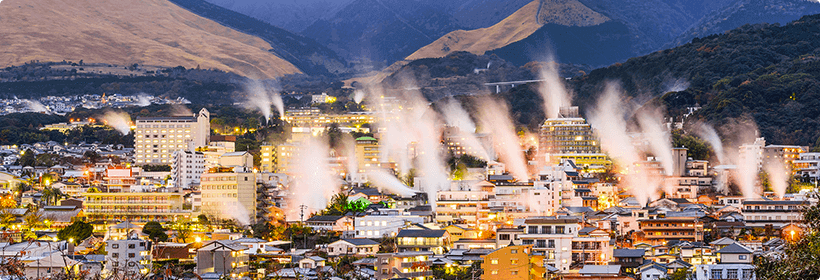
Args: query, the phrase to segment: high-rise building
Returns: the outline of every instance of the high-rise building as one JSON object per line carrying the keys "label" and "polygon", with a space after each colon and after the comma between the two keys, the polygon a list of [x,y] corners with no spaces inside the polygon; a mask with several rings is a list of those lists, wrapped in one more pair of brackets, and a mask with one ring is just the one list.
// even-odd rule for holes
{"label": "high-rise building", "polygon": [[559,117],[547,119],[541,127],[539,138],[539,155],[549,162],[556,163],[567,160],[572,160],[579,169],[585,169],[590,172],[601,171],[611,166],[611,162],[605,154],[601,152],[600,144],[590,124],[587,123],[585,119],[578,116],[578,107],[565,107],[560,110]]}
{"label": "high-rise building", "polygon": [[360,137],[356,139],[355,150],[355,154],[359,170],[362,171],[366,169],[375,168],[379,168],[379,161],[380,157],[379,146],[378,140],[372,137]]}
{"label": "high-rise building", "polygon": [[229,168],[221,167],[215,167],[202,174],[201,179],[202,213],[220,219],[243,219],[247,216],[250,220],[244,222],[253,222],[256,216],[257,200],[257,196],[256,173],[249,172],[246,168],[240,167]]}
{"label": "high-rise building", "polygon": [[261,152],[260,155],[260,172],[275,172],[275,154],[277,146],[271,145],[263,145],[259,147]]}
{"label": "high-rise building", "polygon": [[204,107],[198,114],[189,116],[153,117],[138,117],[136,121],[135,140],[135,161],[137,165],[152,164],[161,164],[165,165],[171,163],[173,159],[173,152],[179,150],[192,150],[197,147],[202,147],[208,144],[210,133],[209,112]]}
{"label": "high-rise building", "polygon": [[200,176],[205,170],[205,158],[203,153],[198,151],[191,151],[179,150],[174,152],[171,174],[175,187],[184,188],[189,188],[192,186],[198,186],[200,182]]}

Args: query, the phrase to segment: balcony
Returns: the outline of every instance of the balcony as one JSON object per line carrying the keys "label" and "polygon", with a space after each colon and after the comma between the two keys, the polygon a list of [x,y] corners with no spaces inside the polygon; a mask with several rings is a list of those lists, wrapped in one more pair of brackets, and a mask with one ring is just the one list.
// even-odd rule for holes
{"label": "balcony", "polygon": [[397,275],[403,278],[408,278],[425,277],[429,277],[433,275],[431,270],[429,270],[418,272],[411,272],[403,273],[400,269],[396,268],[393,268],[393,272]]}
{"label": "balcony", "polygon": [[422,267],[428,267],[432,266],[432,261],[428,260],[429,261],[420,261],[406,262],[402,262],[400,266],[402,268]]}

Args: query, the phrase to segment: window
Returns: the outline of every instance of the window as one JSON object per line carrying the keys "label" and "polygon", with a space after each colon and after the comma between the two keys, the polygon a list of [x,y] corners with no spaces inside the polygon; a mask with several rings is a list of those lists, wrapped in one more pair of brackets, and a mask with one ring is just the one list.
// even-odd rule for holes
{"label": "window", "polygon": [[511,252],[511,254],[516,254],[519,252],[515,249],[512,249]]}
{"label": "window", "polygon": [[499,237],[500,240],[510,240],[510,235],[508,234],[500,234]]}
{"label": "window", "polygon": [[135,257],[135,253],[128,253],[128,257],[130,258],[134,258]]}
{"label": "window", "polygon": [[727,272],[727,278],[730,279],[738,279],[738,269],[728,269]]}
{"label": "window", "polygon": [[742,269],[743,276],[743,279],[752,279],[753,277],[753,270],[751,269]]}
{"label": "window", "polygon": [[536,246],[534,247],[539,248],[545,248],[546,246],[546,240],[537,240],[536,242]]}
{"label": "window", "polygon": [[711,279],[722,279],[722,269],[712,269],[711,272]]}
{"label": "window", "polygon": [[741,260],[747,260],[747,255],[738,255],[738,259]]}
{"label": "window", "polygon": [[510,262],[511,265],[515,265],[518,264],[518,259],[511,259]]}
{"label": "window", "polygon": [[538,232],[538,226],[529,226],[528,229],[528,233],[531,234],[537,234]]}
{"label": "window", "polygon": [[541,226],[541,233],[544,234],[552,234],[552,227],[550,226]]}
{"label": "window", "polygon": [[498,259],[491,259],[491,264],[498,264]]}
{"label": "window", "polygon": [[555,233],[558,234],[564,234],[564,226],[556,226],[555,229]]}
{"label": "window", "polygon": [[135,249],[135,244],[128,244],[128,249]]}
{"label": "window", "polygon": [[491,273],[493,275],[497,275],[498,274],[498,270],[492,270]]}
{"label": "window", "polygon": [[518,271],[516,270],[511,270],[510,273],[512,275],[518,275]]}
{"label": "window", "polygon": [[112,253],[112,258],[119,258],[119,254],[117,253]]}
{"label": "window", "polygon": [[112,244],[112,248],[114,249],[118,249],[119,248],[119,244]]}
{"label": "window", "polygon": [[548,244],[547,247],[550,248],[555,248],[555,240],[548,240]]}

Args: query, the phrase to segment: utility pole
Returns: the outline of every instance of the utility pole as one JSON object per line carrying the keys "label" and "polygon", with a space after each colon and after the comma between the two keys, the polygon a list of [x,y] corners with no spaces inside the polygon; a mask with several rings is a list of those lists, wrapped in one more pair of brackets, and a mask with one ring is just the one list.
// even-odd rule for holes
{"label": "utility pole", "polygon": [[302,204],[299,206],[300,210],[300,220],[303,224],[304,222],[304,212],[306,208],[307,210],[307,206],[303,204]]}

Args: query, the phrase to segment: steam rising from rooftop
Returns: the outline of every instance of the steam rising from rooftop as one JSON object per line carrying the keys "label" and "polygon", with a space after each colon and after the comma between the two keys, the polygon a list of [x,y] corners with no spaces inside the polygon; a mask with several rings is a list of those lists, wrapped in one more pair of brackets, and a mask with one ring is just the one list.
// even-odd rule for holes
{"label": "steam rising from rooftop", "polygon": [[325,139],[314,137],[308,137],[301,142],[294,158],[293,170],[294,182],[290,187],[286,213],[287,217],[299,217],[300,209],[300,205],[305,205],[307,209],[306,213],[315,212],[325,208],[331,197],[339,191],[340,182],[331,169],[329,159],[329,146]]}
{"label": "steam rising from rooftop", "polygon": [[245,88],[248,98],[245,103],[246,107],[259,110],[268,122],[271,120],[272,115],[271,104],[276,108],[280,118],[284,116],[284,104],[280,94],[278,85],[272,82],[264,83],[261,81],[253,79],[249,79],[245,86]]}
{"label": "steam rising from rooftop", "polygon": [[769,182],[773,191],[774,191],[777,196],[782,198],[785,194],[788,186],[790,172],[784,163],[782,159],[774,158],[767,161],[763,166],[764,170],[768,175]]}
{"label": "steam rising from rooftop", "polygon": [[125,112],[121,111],[117,112],[111,111],[107,111],[101,118],[104,123],[114,128],[122,134],[126,135],[130,132],[131,128],[131,119],[129,114]]}
{"label": "steam rising from rooftop", "polygon": [[498,151],[500,161],[504,163],[510,173],[518,180],[527,181],[529,178],[526,163],[519,139],[515,131],[515,127],[509,115],[509,111],[506,105],[491,98],[486,97],[478,100],[478,122],[482,130],[489,132],[493,135],[493,143],[496,151]]}
{"label": "steam rising from rooftop", "polygon": [[662,165],[664,171],[667,176],[672,176],[674,167],[674,160],[672,152],[671,136],[668,130],[664,129],[663,121],[664,117],[662,108],[650,104],[638,112],[636,116],[641,128],[643,134],[649,141],[651,152]]}
{"label": "steam rising from rooftop", "polygon": [[469,154],[484,160],[490,160],[489,155],[476,136],[476,127],[474,123],[467,112],[466,112],[458,101],[452,98],[447,98],[442,104],[441,111],[448,126],[454,127],[458,129],[457,135],[459,143],[465,150]]}
{"label": "steam rising from rooftop", "polygon": [[554,61],[548,61],[540,73],[540,77],[544,82],[538,91],[542,98],[544,107],[544,113],[547,118],[557,118],[559,114],[559,109],[562,107],[570,106],[572,97],[565,86],[563,81],[558,72],[558,63]]}
{"label": "steam rising from rooftop", "polygon": [[397,178],[393,175],[383,170],[379,169],[375,169],[368,172],[368,178],[380,191],[385,190],[390,193],[396,194],[406,198],[414,196],[416,192],[405,185]]}
{"label": "steam rising from rooftop", "polygon": [[695,134],[708,142],[712,148],[717,158],[717,161],[721,164],[729,164],[726,161],[726,156],[724,150],[722,141],[713,126],[709,124],[705,123],[697,123],[695,129]]}

